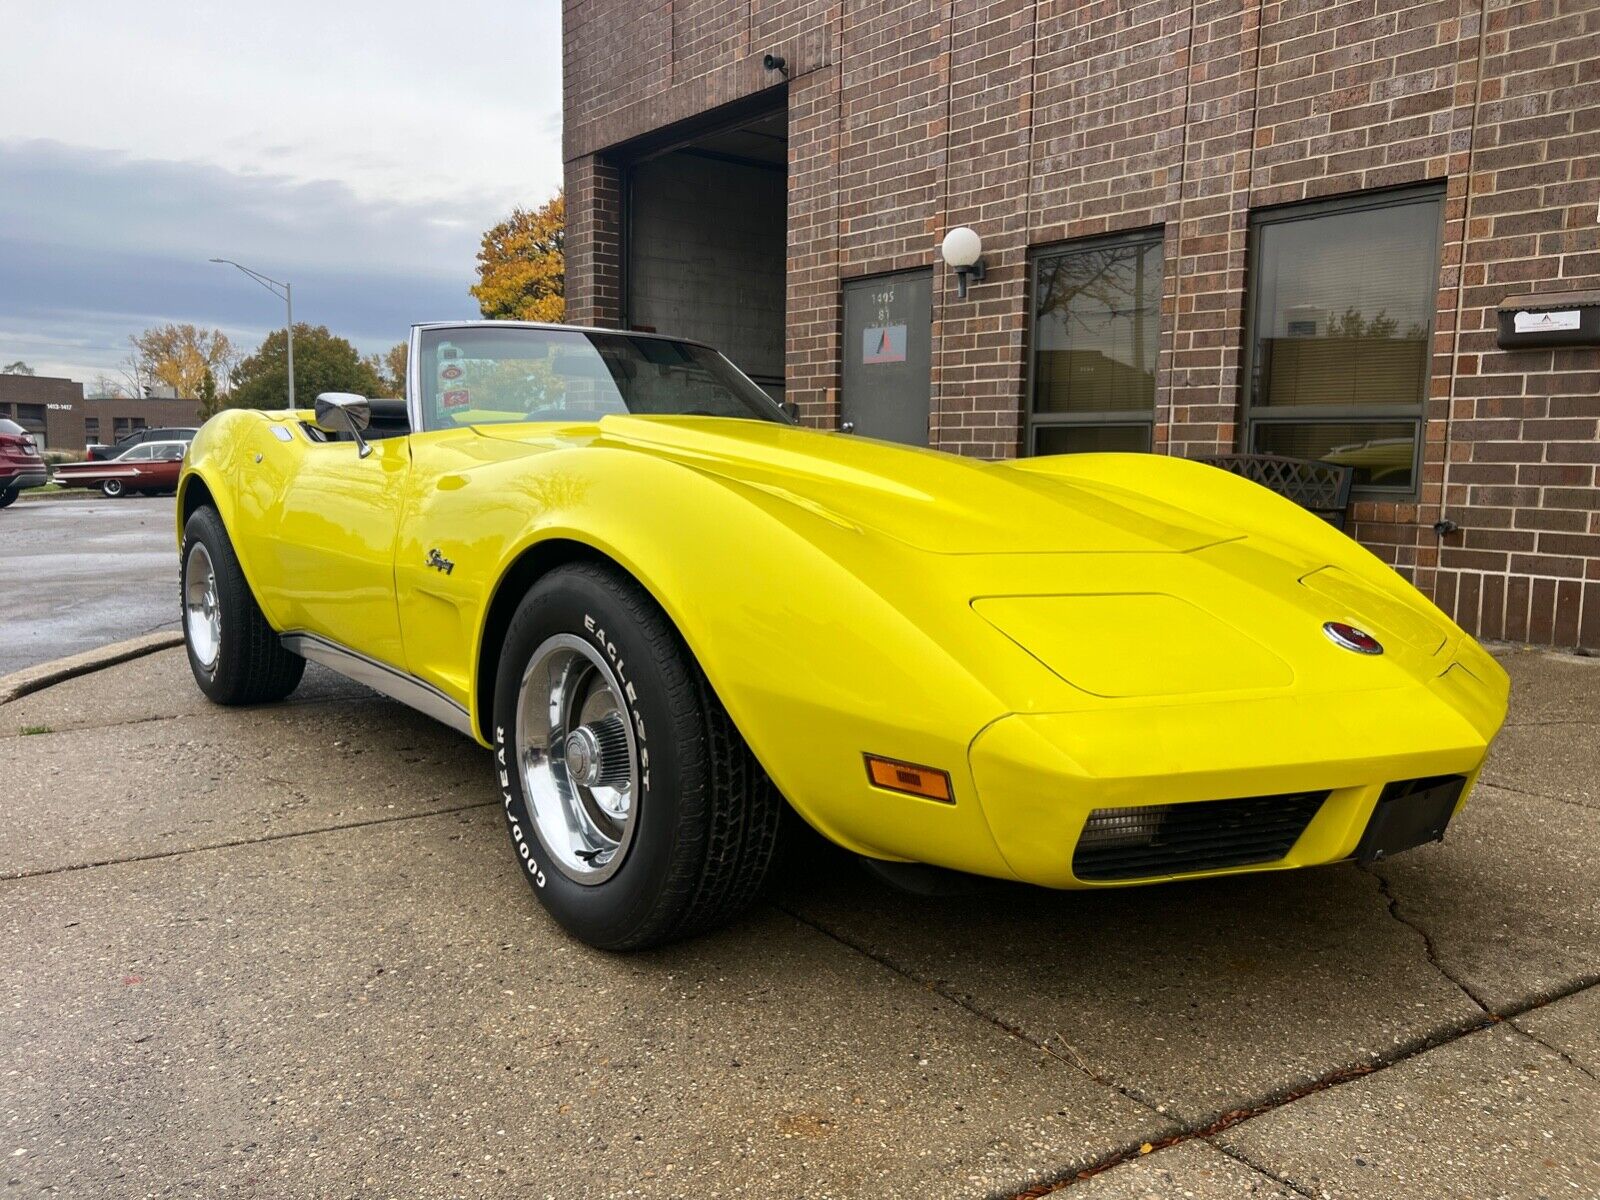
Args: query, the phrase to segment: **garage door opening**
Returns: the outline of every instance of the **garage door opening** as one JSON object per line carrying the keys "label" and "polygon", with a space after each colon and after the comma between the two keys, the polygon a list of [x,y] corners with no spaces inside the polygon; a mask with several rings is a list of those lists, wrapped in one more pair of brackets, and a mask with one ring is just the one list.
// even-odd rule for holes
{"label": "garage door opening", "polygon": [[626,171],[624,324],[628,327],[702,340],[718,348],[779,402],[783,399],[787,188],[787,114],[780,108],[713,128],[631,161]]}

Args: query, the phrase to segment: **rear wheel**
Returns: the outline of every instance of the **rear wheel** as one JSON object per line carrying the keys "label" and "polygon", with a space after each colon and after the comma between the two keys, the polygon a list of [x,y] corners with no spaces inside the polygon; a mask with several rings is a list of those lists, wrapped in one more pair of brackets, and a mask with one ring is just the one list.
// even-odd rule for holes
{"label": "rear wheel", "polygon": [[552,571],[527,594],[510,624],[496,680],[494,740],[509,831],[519,863],[545,908],[572,934],[601,949],[634,949],[682,938],[725,923],[755,899],[775,859],[786,804],[750,752],[671,623],[637,582],[609,567],[584,563]]}
{"label": "rear wheel", "polygon": [[201,507],[185,523],[181,560],[180,588],[184,634],[190,666],[199,688],[213,701],[231,706],[283,700],[299,684],[306,661],[286,650],[262,614],[245,579],[219,515],[214,508]]}
{"label": "rear wheel", "polygon": [[124,493],[124,485],[120,479],[105,479],[100,486],[101,490],[107,498],[120,498]]}
{"label": "rear wheel", "polygon": [[9,488],[0,489],[0,508],[5,508],[14,502],[18,497],[20,490],[14,487]]}

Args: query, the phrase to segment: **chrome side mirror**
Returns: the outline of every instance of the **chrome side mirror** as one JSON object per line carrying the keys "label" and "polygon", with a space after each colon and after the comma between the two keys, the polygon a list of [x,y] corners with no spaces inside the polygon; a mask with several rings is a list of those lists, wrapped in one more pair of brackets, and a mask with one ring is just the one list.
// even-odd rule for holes
{"label": "chrome side mirror", "polygon": [[315,401],[314,415],[316,426],[324,432],[350,435],[358,446],[358,456],[365,459],[371,452],[371,445],[362,437],[362,432],[369,427],[371,415],[370,404],[366,397],[351,393],[328,392],[319,394]]}

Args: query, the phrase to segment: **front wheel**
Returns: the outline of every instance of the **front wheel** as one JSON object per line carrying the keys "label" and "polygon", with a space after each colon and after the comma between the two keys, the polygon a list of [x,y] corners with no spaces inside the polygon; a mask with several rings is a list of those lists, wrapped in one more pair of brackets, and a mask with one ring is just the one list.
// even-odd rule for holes
{"label": "front wheel", "polygon": [[218,513],[212,507],[197,508],[185,524],[180,564],[180,592],[185,640],[191,670],[201,691],[212,701],[229,706],[282,700],[296,688],[305,669],[305,660],[285,649],[259,609]]}
{"label": "front wheel", "polygon": [[105,479],[100,486],[102,493],[109,498],[120,498],[124,493],[125,489],[121,479]]}
{"label": "front wheel", "polygon": [[597,948],[621,950],[660,944],[712,928],[734,917],[758,895],[776,855],[786,804],[758,764],[665,614],[638,584],[618,570],[593,563],[557,568],[538,582],[520,604],[507,633],[496,681],[494,742],[509,832],[519,864],[543,905],[569,932]]}

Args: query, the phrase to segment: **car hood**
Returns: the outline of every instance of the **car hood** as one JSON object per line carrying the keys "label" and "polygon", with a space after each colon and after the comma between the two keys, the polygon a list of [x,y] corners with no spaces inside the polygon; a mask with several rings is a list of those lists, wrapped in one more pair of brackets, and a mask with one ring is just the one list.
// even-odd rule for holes
{"label": "car hood", "polygon": [[[945,554],[1184,552],[1242,536],[1240,529],[1105,485],[1053,478],[1010,466],[859,437],[759,421],[718,418],[607,416],[598,423],[599,443],[667,458],[696,470],[788,500],[841,522],[878,532],[916,548]],[[548,442],[550,433],[525,425],[478,427],[482,435],[499,439]]]}

